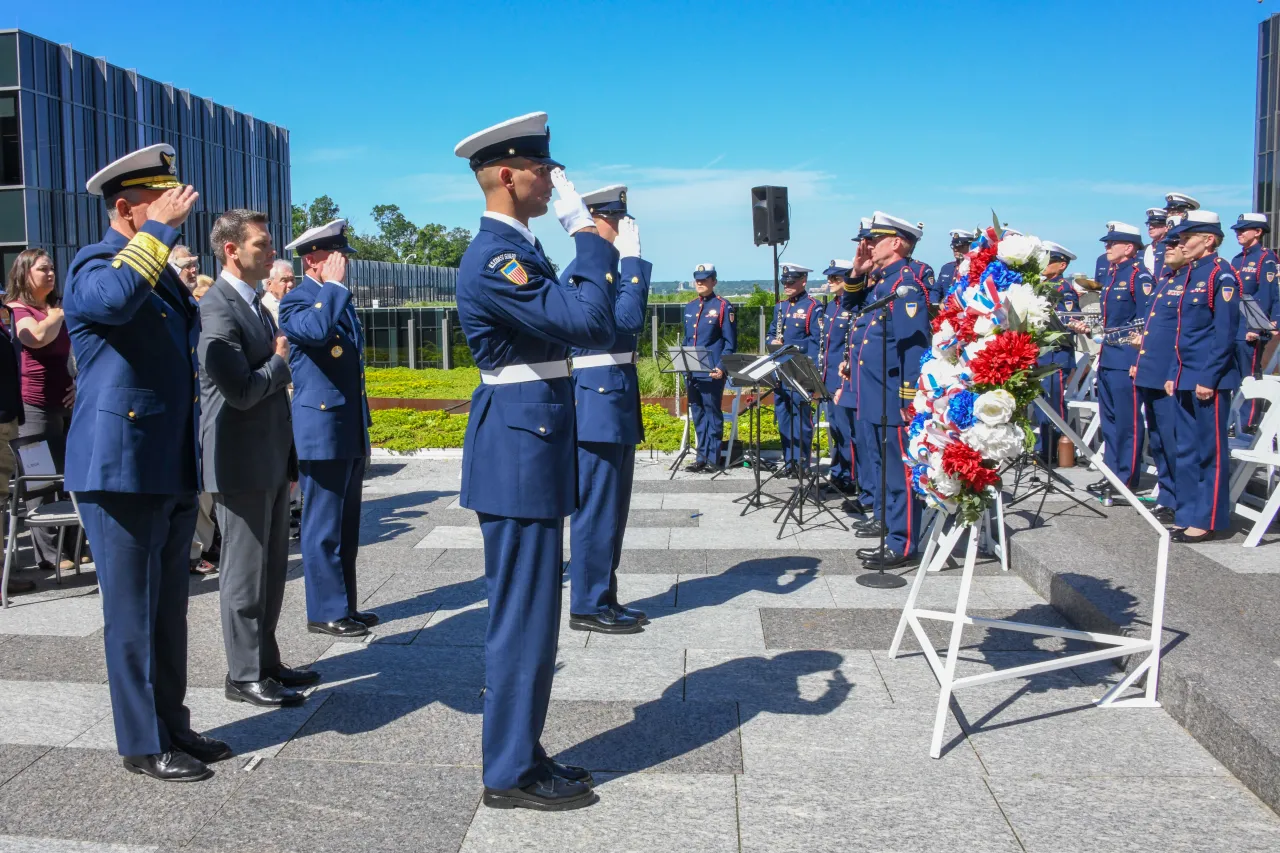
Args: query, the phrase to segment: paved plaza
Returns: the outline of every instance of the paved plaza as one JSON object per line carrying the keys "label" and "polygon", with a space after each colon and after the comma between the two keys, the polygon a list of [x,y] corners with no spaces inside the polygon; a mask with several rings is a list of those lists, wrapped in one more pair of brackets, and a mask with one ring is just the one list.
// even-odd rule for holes
{"label": "paved plaza", "polygon": [[[481,808],[480,715],[486,618],[481,543],[475,515],[457,505],[460,466],[457,458],[376,459],[366,484],[359,569],[362,604],[384,618],[368,642],[338,641],[305,632],[303,581],[295,550],[279,634],[285,662],[321,671],[323,679],[301,708],[263,712],[221,698],[225,669],[215,576],[191,581],[188,703],[196,729],[228,741],[238,753],[203,784],[165,784],[125,773],[115,752],[102,647],[102,616],[92,571],[14,602],[0,617],[0,851],[262,850],[267,851],[776,851],[1275,851],[1280,849],[1280,819],[1164,709],[1098,709],[1091,706],[1119,676],[1109,663],[986,685],[959,692],[940,760],[927,757],[938,685],[913,640],[897,660],[886,653],[907,592],[859,587],[853,549],[869,543],[832,526],[778,537],[772,509],[739,516],[750,474],[667,478],[664,462],[641,453],[619,585],[622,601],[648,611],[652,621],[638,636],[608,636],[569,631],[565,616],[544,746],[560,760],[591,767],[599,783],[599,804],[563,815]],[[1035,590],[1056,591],[988,559],[977,567],[971,613],[1060,626],[1071,624]],[[1060,640],[966,628],[961,674],[1030,662],[1077,648]],[[1055,500],[1036,531],[1014,512],[1012,541],[1039,542],[1035,571],[1081,554],[1064,532],[1081,520]],[[1246,583],[1278,583],[1274,546],[1249,554],[1241,573],[1221,568],[1236,557],[1216,544],[1204,555],[1176,545],[1170,574],[1196,559]],[[954,607],[960,573],[954,567],[926,580],[923,607]],[[1098,526],[1093,548],[1127,540],[1130,520],[1114,509]],[[1188,622],[1171,603],[1169,625],[1191,641],[1214,625]],[[1130,613],[1141,611],[1144,579],[1130,578]],[[1280,715],[1275,703],[1254,712]]]}

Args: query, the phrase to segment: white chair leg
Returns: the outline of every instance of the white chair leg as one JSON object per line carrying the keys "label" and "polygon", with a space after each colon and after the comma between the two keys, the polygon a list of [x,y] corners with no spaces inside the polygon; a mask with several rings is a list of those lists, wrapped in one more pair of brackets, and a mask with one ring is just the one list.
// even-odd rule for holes
{"label": "white chair leg", "polygon": [[1262,510],[1243,544],[1244,547],[1257,547],[1263,534],[1267,531],[1280,509],[1280,490],[1274,490]]}
{"label": "white chair leg", "polygon": [[5,547],[5,555],[2,572],[0,572],[0,608],[6,609],[9,605],[8,584],[16,546],[16,519],[10,511],[5,511],[7,533]]}

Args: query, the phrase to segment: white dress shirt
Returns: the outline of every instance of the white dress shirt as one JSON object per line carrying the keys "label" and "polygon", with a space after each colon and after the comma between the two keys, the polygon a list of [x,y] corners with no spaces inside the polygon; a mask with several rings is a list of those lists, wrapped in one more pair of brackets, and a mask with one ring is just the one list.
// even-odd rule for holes
{"label": "white dress shirt", "polygon": [[532,246],[536,246],[536,239],[531,230],[525,225],[514,218],[498,212],[490,211],[486,211],[481,215],[503,223],[514,229]]}

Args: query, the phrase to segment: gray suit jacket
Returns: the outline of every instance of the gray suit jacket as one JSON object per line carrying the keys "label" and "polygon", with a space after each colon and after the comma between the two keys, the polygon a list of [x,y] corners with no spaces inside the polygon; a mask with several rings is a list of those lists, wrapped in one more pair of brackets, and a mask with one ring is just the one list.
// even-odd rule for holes
{"label": "gray suit jacket", "polygon": [[199,343],[201,402],[201,434],[204,491],[218,493],[271,490],[292,477],[296,468],[287,388],[292,378],[288,362],[275,354],[274,340],[253,310],[230,282],[221,276],[199,301],[202,330]]}

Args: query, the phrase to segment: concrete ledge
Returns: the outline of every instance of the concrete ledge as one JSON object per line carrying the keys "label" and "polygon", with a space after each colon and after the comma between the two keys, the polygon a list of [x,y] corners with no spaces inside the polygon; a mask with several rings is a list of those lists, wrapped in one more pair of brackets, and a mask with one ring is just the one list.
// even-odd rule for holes
{"label": "concrete ledge", "polygon": [[[1239,575],[1184,546],[1171,545],[1164,641],[1158,697],[1166,711],[1247,787],[1274,810],[1280,812],[1280,670],[1275,646],[1280,646],[1279,613],[1272,616],[1269,624],[1258,624],[1259,612],[1266,612],[1276,591],[1250,588],[1248,576]],[[1146,634],[1153,590],[1155,547],[1119,509],[1104,520],[1063,515],[1051,518],[1047,526],[1030,530],[1024,519],[1010,518],[1010,568],[1074,624],[1083,629],[1118,634]]]}

